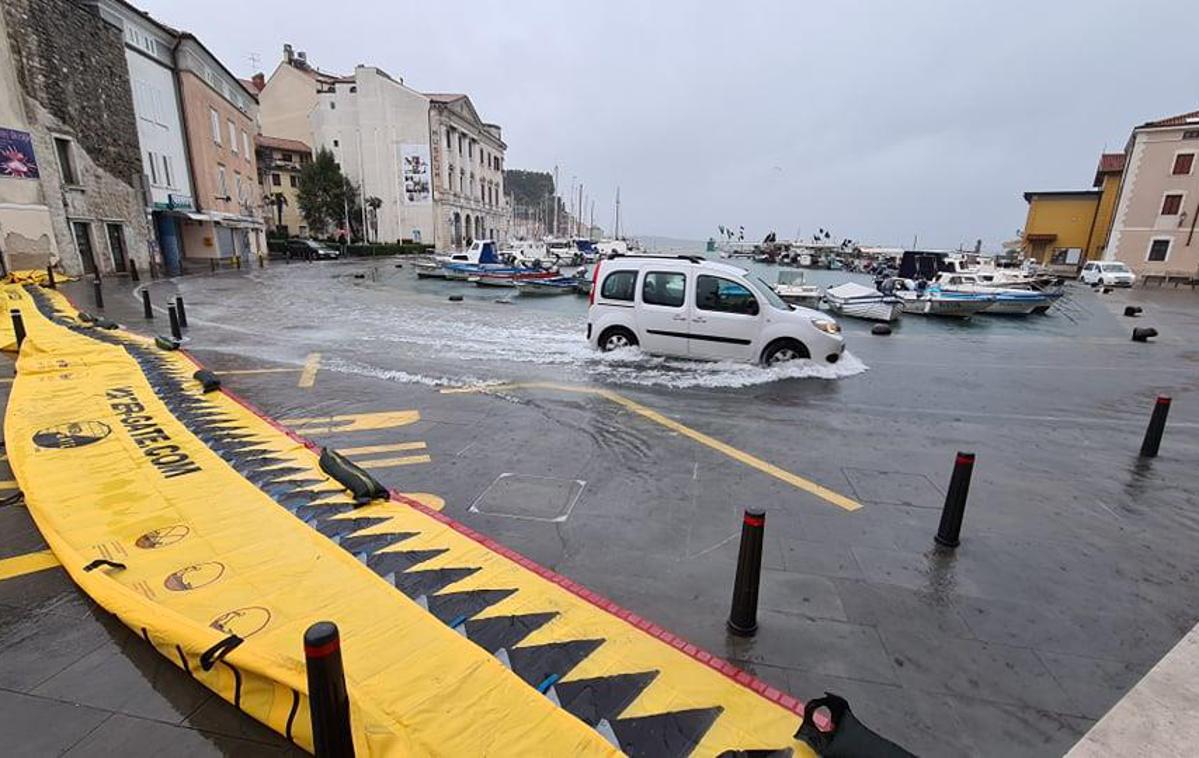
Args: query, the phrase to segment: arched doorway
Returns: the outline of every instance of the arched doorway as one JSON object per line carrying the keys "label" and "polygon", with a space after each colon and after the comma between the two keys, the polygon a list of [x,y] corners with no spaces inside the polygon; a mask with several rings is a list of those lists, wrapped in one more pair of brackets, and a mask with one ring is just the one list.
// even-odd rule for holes
{"label": "arched doorway", "polygon": [[467,213],[464,220],[465,234],[468,241],[473,241],[474,237],[474,229],[471,216]]}
{"label": "arched doorway", "polygon": [[462,219],[460,213],[454,212],[452,219],[452,246],[459,249],[462,245]]}

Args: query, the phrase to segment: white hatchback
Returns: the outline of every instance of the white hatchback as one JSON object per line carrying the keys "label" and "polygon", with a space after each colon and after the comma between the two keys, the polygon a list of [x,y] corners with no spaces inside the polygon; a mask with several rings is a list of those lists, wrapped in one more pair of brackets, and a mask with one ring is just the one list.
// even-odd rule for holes
{"label": "white hatchback", "polygon": [[821,363],[837,363],[845,348],[838,324],[822,312],[786,304],[766,283],[741,268],[692,256],[616,255],[600,261],[595,267],[587,327],[588,341],[602,352],[635,345],[652,354],[716,360],[739,360],[772,365],[793,359],[810,358]]}
{"label": "white hatchback", "polygon": [[1080,280],[1089,285],[1107,285],[1132,287],[1135,281],[1135,275],[1124,263],[1116,261],[1090,261],[1085,264],[1080,274]]}

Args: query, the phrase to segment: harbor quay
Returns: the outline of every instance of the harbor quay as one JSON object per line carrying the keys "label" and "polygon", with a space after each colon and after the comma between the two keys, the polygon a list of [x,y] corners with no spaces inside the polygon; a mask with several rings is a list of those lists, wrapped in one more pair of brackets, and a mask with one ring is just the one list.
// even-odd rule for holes
{"label": "harbor quay", "polygon": [[[335,450],[422,512],[452,521],[502,555],[520,555],[563,586],[605,599],[661,637],[725,661],[786,705],[837,693],[870,730],[918,755],[1061,755],[1073,747],[1154,668],[1186,656],[1180,642],[1197,622],[1193,462],[1199,453],[1194,294],[1189,288],[1140,287],[1110,291],[1069,282],[1053,311],[1016,326],[1000,317],[947,321],[905,318],[886,336],[871,335],[869,322],[841,319],[847,354],[835,366],[766,367],[594,352],[585,345],[586,300],[513,301],[503,293],[416,279],[408,256],[289,264],[142,282],[105,281],[101,309],[87,280],[58,284],[75,308],[120,324],[115,334],[169,335],[168,306],[186,303],[182,347],[232,394],[289,433]],[[256,722],[245,696],[236,706],[203,684],[198,665],[185,669],[82,592],[51,553],[28,509],[13,497],[0,510],[0,666],[1,730],[22,755],[178,752],[195,755],[299,753],[287,735]],[[728,629],[743,533],[749,511],[760,527],[761,550],[753,635],[741,637]],[[957,463],[966,454],[974,461],[955,547],[938,538]],[[1157,456],[1140,454],[1158,397],[1171,398]],[[1181,688],[1155,705],[1185,713],[1195,705]],[[570,681],[598,675],[583,668],[544,685],[566,698]],[[341,645],[348,663],[367,641],[343,630]],[[629,718],[613,718],[609,729],[630,740]],[[1157,329],[1151,342],[1133,342],[1132,329]],[[4,396],[14,387],[12,358],[6,360]]]}

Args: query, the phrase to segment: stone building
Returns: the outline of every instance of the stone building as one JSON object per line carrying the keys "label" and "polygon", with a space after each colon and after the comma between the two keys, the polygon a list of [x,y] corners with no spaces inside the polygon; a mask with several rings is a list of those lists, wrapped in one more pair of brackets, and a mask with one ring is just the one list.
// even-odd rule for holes
{"label": "stone building", "polygon": [[362,199],[376,197],[380,200],[373,237],[383,242],[410,240],[432,244],[441,249],[461,247],[471,238],[506,238],[509,217],[503,184],[505,146],[500,127],[482,120],[466,94],[421,93],[376,66],[358,66],[350,77],[321,71],[310,64],[306,55],[285,44],[284,57],[259,94],[261,124],[264,134],[301,141],[331,150],[345,174],[361,187]]}
{"label": "stone building", "polygon": [[[5,171],[0,172],[0,238],[8,268],[41,268],[56,254],[64,271],[72,274],[124,272],[132,259],[145,270],[149,260],[149,240],[136,121],[121,33],[79,4],[68,0],[5,0],[0,4],[4,41],[0,73],[0,119],[0,154],[6,156]],[[39,189],[33,189],[34,178],[17,179],[7,175],[13,163],[33,162]],[[45,235],[44,221],[48,215],[51,239]]]}

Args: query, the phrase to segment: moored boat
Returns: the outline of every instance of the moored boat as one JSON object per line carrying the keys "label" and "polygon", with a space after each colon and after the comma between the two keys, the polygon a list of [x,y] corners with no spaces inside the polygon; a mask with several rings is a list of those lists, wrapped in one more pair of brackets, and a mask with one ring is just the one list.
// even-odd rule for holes
{"label": "moored boat", "polygon": [[919,286],[910,279],[897,278],[885,280],[881,288],[882,292],[893,295],[899,299],[904,313],[947,317],[968,318],[986,309],[995,303],[997,296],[990,294],[944,290],[937,284]]}
{"label": "moored boat", "polygon": [[830,311],[841,315],[871,320],[889,322],[898,319],[901,312],[901,304],[897,298],[885,295],[876,289],[852,282],[848,282],[825,290],[823,299]]}
{"label": "moored boat", "polygon": [[570,294],[575,293],[578,280],[573,277],[558,276],[549,278],[528,278],[515,280],[513,284],[520,295],[535,295],[540,296]]}
{"label": "moored boat", "polygon": [[784,270],[779,272],[776,285],[772,288],[786,302],[813,308],[818,307],[822,297],[821,291],[817,286],[806,284],[804,272],[799,270]]}
{"label": "moored boat", "polygon": [[995,296],[995,302],[981,312],[990,315],[1027,315],[1048,310],[1056,300],[1057,294],[1030,288],[1008,287],[998,284],[982,281],[977,274],[967,272],[959,273],[944,272],[938,275],[935,283],[942,291],[974,293]]}

